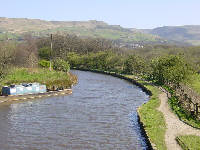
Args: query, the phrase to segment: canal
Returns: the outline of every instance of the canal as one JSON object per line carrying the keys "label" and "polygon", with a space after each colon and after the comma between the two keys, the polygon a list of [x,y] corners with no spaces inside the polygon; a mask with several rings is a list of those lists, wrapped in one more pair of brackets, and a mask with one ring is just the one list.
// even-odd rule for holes
{"label": "canal", "polygon": [[139,88],[124,80],[106,75],[82,71],[71,71],[78,76],[79,81],[77,85],[73,87],[73,93],[72,95],[48,98],[9,104],[0,104],[0,150],[72,150],[141,150],[146,149],[146,145],[140,132],[139,125],[137,121],[137,108],[145,102],[148,101],[148,96]]}

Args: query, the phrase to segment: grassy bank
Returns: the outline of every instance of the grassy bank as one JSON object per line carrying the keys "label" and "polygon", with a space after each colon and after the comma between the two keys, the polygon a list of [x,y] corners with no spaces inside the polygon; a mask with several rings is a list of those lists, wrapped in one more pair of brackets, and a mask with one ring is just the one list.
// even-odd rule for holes
{"label": "grassy bank", "polygon": [[177,141],[183,149],[184,150],[200,150],[200,137],[198,136],[190,135],[186,135],[188,136],[178,136],[176,139]]}
{"label": "grassy bank", "polygon": [[[156,87],[144,81],[140,80],[137,81],[140,83],[141,83],[148,89],[152,92],[152,96],[151,96],[149,101],[141,106],[140,106],[138,110],[138,114],[140,117],[142,123],[143,123],[146,133],[148,136],[151,142],[153,147],[154,148],[162,150],[166,150],[165,137],[166,125],[165,120],[163,114],[159,111],[156,109],[160,106],[159,93],[160,95],[160,90]],[[132,76],[126,76],[132,78],[134,77]]]}
{"label": "grassy bank", "polygon": [[71,87],[71,85],[75,83],[77,79],[75,76],[69,73],[62,72],[58,71],[49,71],[48,69],[34,68],[36,69],[30,68],[32,69],[24,68],[14,68],[5,78],[1,80],[0,84],[1,86],[13,84],[28,83],[34,82],[38,82],[42,84],[45,84],[49,90],[53,90],[53,86],[56,88],[61,88],[59,87],[67,88]]}

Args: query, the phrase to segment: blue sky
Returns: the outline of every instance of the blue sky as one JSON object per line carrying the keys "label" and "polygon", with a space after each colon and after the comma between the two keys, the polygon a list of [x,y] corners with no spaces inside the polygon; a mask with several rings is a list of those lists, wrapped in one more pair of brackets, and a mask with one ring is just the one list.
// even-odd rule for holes
{"label": "blue sky", "polygon": [[104,21],[110,24],[120,25],[124,27],[139,28],[152,28],[160,26],[175,25],[186,25],[190,24],[195,25],[200,25],[200,0],[0,0],[0,17],[23,18],[31,18],[49,20],[74,21],[95,20]]}

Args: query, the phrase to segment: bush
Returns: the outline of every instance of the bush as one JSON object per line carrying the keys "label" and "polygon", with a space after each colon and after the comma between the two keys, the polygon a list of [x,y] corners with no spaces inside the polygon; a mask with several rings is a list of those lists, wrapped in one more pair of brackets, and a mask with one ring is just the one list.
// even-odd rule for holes
{"label": "bush", "polygon": [[61,59],[57,59],[53,61],[53,69],[58,71],[69,72],[70,68],[70,67],[69,63]]}
{"label": "bush", "polygon": [[44,68],[49,68],[50,66],[50,61],[44,60],[40,60],[39,63],[40,66]]}
{"label": "bush", "polygon": [[51,54],[51,49],[48,47],[42,47],[44,48],[40,48],[38,52],[38,54],[41,59],[50,60]]}

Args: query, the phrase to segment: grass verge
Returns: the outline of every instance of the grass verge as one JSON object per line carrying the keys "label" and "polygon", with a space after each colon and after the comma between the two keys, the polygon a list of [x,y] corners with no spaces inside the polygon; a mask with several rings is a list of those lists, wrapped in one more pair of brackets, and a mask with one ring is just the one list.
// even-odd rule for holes
{"label": "grass verge", "polygon": [[68,88],[72,86],[72,84],[76,83],[77,79],[75,76],[69,73],[62,72],[58,71],[49,71],[48,69],[34,68],[14,68],[2,81],[1,79],[0,85],[3,86],[13,84],[27,83],[38,82],[47,86],[47,89],[52,90],[54,85],[55,88],[63,87],[64,88]]}
{"label": "grass verge", "polygon": [[176,139],[179,144],[182,148],[184,150],[200,150],[200,137],[198,136],[191,135],[188,135],[184,136],[178,136]]}
{"label": "grass verge", "polygon": [[[156,149],[162,150],[166,150],[167,148],[165,143],[165,139],[166,125],[165,120],[163,114],[159,111],[156,109],[160,106],[160,102],[159,98],[160,90],[156,87],[151,85],[144,81],[138,80],[136,80],[140,83],[141,83],[148,89],[152,92],[152,96],[151,96],[149,101],[141,106],[138,110],[138,114],[142,123],[143,123],[146,133],[149,138],[150,142],[153,143],[152,147]],[[130,78],[132,77],[130,76],[126,76]]]}

